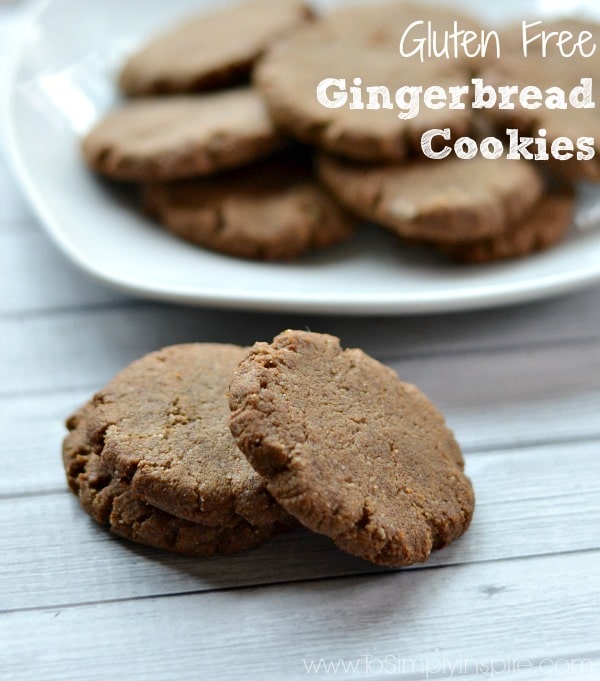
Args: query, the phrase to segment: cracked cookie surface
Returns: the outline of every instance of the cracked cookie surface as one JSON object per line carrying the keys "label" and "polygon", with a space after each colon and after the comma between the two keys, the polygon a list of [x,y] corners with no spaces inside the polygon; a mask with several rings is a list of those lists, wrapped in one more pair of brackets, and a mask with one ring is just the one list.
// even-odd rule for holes
{"label": "cracked cookie surface", "polygon": [[393,371],[357,349],[342,350],[336,337],[300,331],[285,331],[270,344],[257,342],[235,373],[230,386],[231,432],[255,469],[268,480],[268,489],[284,508],[309,529],[329,536],[343,550],[381,565],[400,566],[427,560],[432,550],[441,548],[462,535],[469,525],[474,507],[474,495],[469,479],[464,475],[462,454],[442,415],[416,387],[401,382]]}
{"label": "cracked cookie surface", "polygon": [[240,519],[233,527],[212,527],[184,520],[160,510],[138,499],[125,484],[112,477],[102,462],[100,456],[91,449],[86,436],[88,419],[94,407],[89,402],[68,420],[69,432],[63,442],[63,460],[69,486],[78,497],[85,511],[99,523],[108,526],[117,535],[138,543],[169,551],[198,556],[206,556],[218,553],[227,554],[252,548],[268,538],[272,530],[272,524],[255,527]]}
{"label": "cracked cookie surface", "polygon": [[229,414],[227,396],[230,376],[248,350],[234,345],[198,343],[171,346],[150,354],[134,362],[114,377],[109,384],[95,395],[87,418],[86,437],[91,448],[99,457],[112,478],[127,486],[138,499],[179,518],[212,526],[234,526],[242,519],[255,526],[267,525],[286,516],[267,491],[265,482],[252,468],[234,442],[228,427]]}

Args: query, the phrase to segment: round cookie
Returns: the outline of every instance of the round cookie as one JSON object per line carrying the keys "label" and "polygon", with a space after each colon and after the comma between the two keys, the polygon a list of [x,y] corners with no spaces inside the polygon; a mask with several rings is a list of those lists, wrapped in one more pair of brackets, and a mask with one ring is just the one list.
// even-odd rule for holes
{"label": "round cookie", "polygon": [[111,531],[119,536],[144,545],[190,555],[207,556],[217,553],[226,554],[253,548],[271,536],[273,525],[254,527],[241,519],[232,527],[211,527],[183,520],[149,505],[138,499],[125,484],[112,477],[103,465],[100,456],[91,449],[86,434],[88,418],[94,407],[88,403],[67,421],[69,432],[63,441],[63,460],[69,486],[78,497],[85,511],[99,523],[110,527]]}
{"label": "round cookie", "polygon": [[542,196],[544,183],[533,164],[501,158],[491,161],[479,156],[469,160],[451,159],[440,161],[424,161],[398,166],[366,166],[324,156],[319,159],[318,168],[320,178],[342,204],[363,218],[377,222],[403,237],[442,243],[474,241],[504,232],[515,223],[520,223]]}
{"label": "round cookie", "polygon": [[90,445],[112,477],[126,485],[137,498],[172,515],[194,522],[220,527],[236,525],[242,519],[254,526],[268,525],[286,516],[266,490],[266,483],[252,468],[237,447],[229,431],[227,394],[230,376],[248,350],[230,345],[196,343],[172,346],[150,354],[134,362],[114,377],[106,387],[96,393],[87,422],[87,437]]}
{"label": "round cookie", "polygon": [[143,202],[147,210],[176,235],[203,247],[237,257],[271,260],[292,259],[307,251],[333,245],[350,237],[354,230],[355,220],[332,199],[313,177],[309,164],[298,158],[286,156],[267,160],[260,165],[242,169],[212,179],[189,181],[170,184],[151,184],[143,187]]}
{"label": "round cookie", "polygon": [[473,490],[463,471],[463,459],[457,443],[437,409],[415,387],[401,382],[393,371],[356,349],[342,351],[337,337],[300,331],[285,331],[269,343],[257,343],[235,373],[230,386],[231,431],[254,468],[267,478],[269,490],[284,508],[308,528],[328,536],[345,551],[382,565],[400,566],[427,560],[432,550],[441,548],[466,532],[474,509]]}
{"label": "round cookie", "polygon": [[[486,115],[503,131],[510,127],[517,127],[522,135],[537,138],[543,135],[547,141],[550,169],[559,176],[572,181],[581,180],[600,181],[600,118],[596,108],[576,109],[569,104],[566,109],[550,108],[543,104],[538,109],[526,109],[515,99],[515,109],[501,109],[497,107],[485,110]],[[528,57],[523,56],[521,25],[506,28],[501,37],[504,51],[501,60],[486,64],[481,76],[486,82],[496,87],[509,83],[523,87],[533,85],[541,89],[543,94],[546,89],[559,87],[566,92],[567,100],[571,89],[580,85],[582,78],[591,78],[594,84],[600,80],[600,61],[597,55],[586,59],[577,52],[569,58],[564,57],[552,46],[544,56],[541,50],[541,41],[537,41],[528,47]],[[589,31],[593,37],[591,42],[586,44],[585,49],[590,51],[590,45],[600,43],[600,25],[590,20],[565,19],[553,22],[546,22],[532,29],[530,33],[539,33],[542,28],[547,32],[569,31],[577,37],[581,31]],[[577,149],[573,150],[573,158],[565,160],[554,159],[550,154],[552,142],[561,137],[567,137],[575,145],[578,139],[584,137],[593,139],[594,156],[588,160],[576,159]]]}
{"label": "round cookie", "polygon": [[480,241],[462,244],[452,244],[445,248],[441,244],[436,245],[455,261],[470,264],[480,264],[521,257],[551,248],[562,240],[573,222],[574,198],[572,193],[546,195],[522,223],[510,227],[507,231]]}
{"label": "round cookie", "polygon": [[392,107],[395,93],[401,86],[432,86],[468,85],[472,66],[463,59],[426,59],[422,64],[417,57],[403,58],[398,53],[399,41],[405,29],[414,21],[431,19],[437,31],[450,30],[458,18],[462,27],[476,30],[480,27],[467,17],[458,16],[456,11],[412,5],[400,1],[373,5],[341,8],[272,48],[258,64],[254,74],[255,83],[265,97],[270,111],[278,126],[303,141],[354,159],[378,162],[403,160],[420,146],[421,134],[429,129],[450,127],[455,137],[467,134],[471,128],[472,111],[468,110],[433,110],[423,107],[417,117],[410,119],[399,119],[399,108],[368,109],[368,94],[363,93],[363,109],[349,109],[350,98],[343,106],[328,108],[319,102],[316,95],[317,87],[323,80],[332,78],[345,80],[346,96],[351,87],[383,86],[389,89]]}
{"label": "round cookie", "polygon": [[247,78],[254,63],[269,45],[294,31],[312,17],[310,9],[301,0],[255,0],[192,18],[153,39],[138,52],[130,57],[122,69],[119,80],[120,89],[128,96],[189,92],[228,86]]}
{"label": "round cookie", "polygon": [[81,149],[90,168],[114,180],[129,181],[170,180],[208,174],[250,163],[283,146],[283,138],[275,129],[260,96],[252,88],[241,88],[209,95],[146,99],[129,102],[105,116],[84,138]]}

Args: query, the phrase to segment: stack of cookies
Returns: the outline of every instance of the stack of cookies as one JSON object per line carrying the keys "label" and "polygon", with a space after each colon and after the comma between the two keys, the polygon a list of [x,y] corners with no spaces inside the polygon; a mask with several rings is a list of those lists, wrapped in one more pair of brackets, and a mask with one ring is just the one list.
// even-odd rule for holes
{"label": "stack of cookies", "polygon": [[91,169],[113,180],[141,184],[142,206],[172,232],[197,245],[234,256],[258,259],[292,259],[307,251],[332,245],[351,236],[356,221],[334,201],[313,177],[310,155],[290,142],[273,124],[262,97],[248,82],[255,63],[271,44],[298,30],[312,20],[312,13],[301,0],[257,0],[192,20],[160,36],[128,60],[120,74],[120,89],[130,100],[104,118],[83,140],[83,153]]}
{"label": "stack of cookies", "polygon": [[[419,144],[424,130],[450,128],[453,140],[467,134],[477,140],[508,122],[495,108],[486,122],[471,109],[427,109],[414,118],[402,119],[393,111],[371,110],[364,106],[326,108],[316,99],[317,84],[332,76],[349,87],[374,84],[393,92],[401,85],[467,86],[475,74],[495,82],[554,82],[557,72],[562,83],[571,80],[579,64],[565,58],[552,65],[535,53],[526,60],[531,73],[522,73],[523,61],[504,56],[499,65],[479,58],[405,60],[398,56],[398,43],[406,27],[416,21],[430,21],[440,36],[456,27],[481,32],[478,21],[453,9],[425,7],[396,0],[375,4],[341,7],[319,18],[302,0],[253,0],[193,19],[154,38],[126,62],[119,77],[120,91],[130,100],[101,120],[82,142],[85,159],[93,170],[113,180],[140,184],[142,207],[175,234],[202,247],[244,258],[289,260],[315,248],[330,246],[350,237],[358,217],[390,229],[404,243],[428,246],[460,262],[487,262],[527,255],[559,243],[572,223],[574,201],[570,181],[583,176],[598,180],[598,166],[589,163],[557,164],[563,180],[555,190],[540,173],[540,163],[500,159],[426,160]],[[549,136],[580,131],[578,127],[598,128],[593,110],[585,120],[555,113],[545,119],[522,115],[517,122],[525,135],[536,125],[547,127]],[[520,26],[506,31],[502,42],[508,46],[515,42]],[[563,24],[549,26],[558,31]]]}
{"label": "stack of cookies", "polygon": [[354,107],[326,108],[315,102],[315,85],[333,74],[348,85],[378,84],[393,93],[402,85],[426,87],[468,86],[475,71],[487,70],[487,61],[460,56],[452,60],[423,56],[423,61],[399,58],[397,49],[406,28],[414,22],[430,21],[439,35],[450,34],[456,25],[480,34],[482,28],[474,19],[454,10],[393,2],[377,5],[353,6],[341,8],[271,49],[259,64],[254,78],[278,127],[321,150],[318,165],[319,177],[341,204],[358,216],[386,227],[404,240],[433,247],[462,262],[485,262],[526,255],[558,243],[572,222],[573,196],[568,188],[550,198],[536,163],[478,157],[466,161],[455,156],[433,161],[425,158],[420,146],[421,134],[431,129],[451,131],[449,144],[466,135],[479,140],[490,130],[468,105],[463,109],[440,108],[423,110],[413,118],[402,118],[393,111],[367,108],[363,100]]}
{"label": "stack of cookies", "polygon": [[[543,29],[547,35],[559,37],[564,40],[568,36],[588,36],[588,46],[583,50],[588,56],[584,57],[581,52],[572,48],[573,39],[567,41],[570,49],[562,53],[555,48],[545,47],[542,40],[529,41],[527,59],[522,58],[523,29],[521,25],[510,25],[500,34],[504,50],[501,59],[482,65],[481,74],[487,83],[496,86],[503,83],[517,84],[521,88],[533,82],[543,92],[555,92],[558,88],[571,95],[573,86],[579,86],[583,78],[590,79],[596,84],[600,79],[600,61],[595,53],[600,39],[600,25],[590,20],[583,21],[572,18],[543,22]],[[600,117],[592,100],[586,108],[578,108],[575,112],[571,107],[555,106],[544,106],[536,108],[524,108],[519,100],[513,109],[497,107],[488,110],[488,115],[497,131],[512,127],[518,128],[523,135],[538,138],[541,130],[549,146],[559,139],[566,146],[582,137],[594,152],[592,157],[584,161],[569,153],[569,148],[562,148],[563,160],[558,161],[552,154],[548,160],[551,172],[566,181],[586,181],[600,182]],[[529,30],[531,35],[538,32],[535,27]],[[566,159],[565,152],[572,157]]]}
{"label": "stack of cookies", "polygon": [[88,514],[120,536],[153,547],[199,556],[240,551],[256,546],[281,529],[301,525],[330,537],[344,551],[382,565],[401,566],[427,560],[432,550],[444,547],[467,531],[473,513],[474,497],[459,448],[442,415],[418,389],[400,381],[394,372],[358,350],[342,350],[338,338],[310,332],[284,331],[270,343],[257,343],[252,349],[220,344],[192,344],[172,346],[143,357],[122,371],[68,420],[62,455],[69,485]]}

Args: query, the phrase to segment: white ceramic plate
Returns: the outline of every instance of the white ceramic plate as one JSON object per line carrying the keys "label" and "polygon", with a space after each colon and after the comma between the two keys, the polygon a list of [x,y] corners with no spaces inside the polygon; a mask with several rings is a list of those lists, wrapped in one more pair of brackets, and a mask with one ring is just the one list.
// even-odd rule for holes
{"label": "white ceramic plate", "polygon": [[[467,268],[450,265],[435,256],[400,248],[393,237],[382,230],[367,227],[353,242],[292,264],[267,264],[242,261],[205,251],[176,239],[145,219],[122,197],[87,173],[78,154],[78,139],[115,101],[114,75],[124,55],[151,32],[192,11],[224,3],[193,0],[50,0],[31,20],[13,65],[8,86],[7,121],[9,151],[20,182],[46,229],[67,256],[89,274],[120,289],[146,297],[213,306],[311,312],[377,314],[419,313],[479,308],[536,299],[600,281],[600,188],[588,187],[578,213],[577,223],[566,243],[548,253],[506,264]],[[492,21],[533,15],[547,16],[562,9],[594,15],[596,0],[547,0],[486,3],[464,0],[453,4],[476,8]]]}

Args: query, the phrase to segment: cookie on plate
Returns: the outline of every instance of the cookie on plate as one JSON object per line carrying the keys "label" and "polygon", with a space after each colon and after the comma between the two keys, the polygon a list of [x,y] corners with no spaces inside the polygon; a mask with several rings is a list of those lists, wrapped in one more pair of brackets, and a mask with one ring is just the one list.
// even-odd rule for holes
{"label": "cookie on plate", "polygon": [[96,393],[87,416],[86,439],[112,478],[126,485],[138,499],[179,518],[216,527],[235,526],[242,519],[254,526],[265,526],[283,518],[285,514],[267,491],[265,481],[253,470],[235,444],[228,427],[229,414],[227,398],[230,375],[248,351],[238,346],[196,343],[171,346],[150,354],[134,362],[114,377],[105,388]]}
{"label": "cookie on plate", "polygon": [[111,476],[102,463],[100,455],[93,450],[87,438],[88,419],[94,408],[91,403],[84,406],[69,419],[67,424],[69,431],[63,442],[63,460],[69,486],[78,497],[85,511],[99,523],[110,527],[111,531],[119,536],[144,545],[185,554],[200,556],[208,556],[216,553],[227,554],[252,548],[268,538],[273,529],[273,524],[253,526],[241,519],[231,526],[213,527],[187,521],[164,512],[142,501],[134,495],[128,485]]}
{"label": "cookie on plate", "polygon": [[521,222],[541,198],[543,191],[543,180],[533,164],[501,158],[492,161],[479,156],[467,161],[454,158],[441,161],[428,160],[395,166],[367,166],[324,156],[319,159],[318,167],[320,178],[342,204],[359,216],[379,223],[402,237],[444,243],[475,241],[505,232],[509,227]]}
{"label": "cookie on plate", "polygon": [[276,130],[258,93],[250,87],[206,95],[142,99],[124,104],[101,119],[85,137],[82,144],[83,154],[89,166],[95,171],[113,180],[128,181],[172,180],[200,175],[209,175],[216,172],[250,163],[269,154],[283,146],[283,138]]}
{"label": "cookie on plate", "polygon": [[[481,29],[474,21],[456,11],[397,2],[340,8],[272,48],[259,63],[254,74],[255,83],[265,97],[272,116],[281,128],[303,141],[354,159],[370,161],[401,161],[419,149],[421,134],[432,128],[451,128],[455,137],[467,134],[473,125],[471,110],[428,109],[423,107],[415,118],[399,119],[400,109],[394,105],[396,91],[403,86],[432,86],[468,85],[473,64],[461,59],[425,59],[402,57],[398,54],[398,44],[403,33],[413,21],[431,19],[436,30],[441,31],[452,28],[457,19],[464,28]],[[365,87],[386,87],[390,93],[389,108],[369,109]],[[317,99],[317,88],[322,82],[331,78],[345,82],[342,86],[334,85],[324,93],[331,100],[340,100],[341,105],[329,109]],[[351,87],[362,91],[360,110],[351,108]]]}
{"label": "cookie on plate", "polygon": [[571,191],[546,195],[527,217],[522,222],[511,227],[506,231],[479,241],[446,245],[437,244],[437,248],[444,251],[455,261],[464,263],[481,264],[522,257],[551,248],[560,242],[566,235],[572,223],[575,199]]}
{"label": "cookie on plate", "polygon": [[[490,108],[484,111],[500,130],[517,127],[522,135],[546,140],[550,169],[558,175],[572,181],[583,180],[600,181],[600,117],[596,108],[574,108],[567,102],[567,108],[550,108],[543,103],[537,108],[525,109],[515,97],[513,109]],[[486,82],[497,87],[506,83],[515,84],[522,88],[533,85],[541,89],[542,93],[549,88],[560,88],[566,92],[567,99],[572,89],[581,85],[581,78],[592,79],[592,83],[600,82],[600,61],[597,55],[587,58],[576,52],[568,58],[562,56],[554,46],[550,47],[544,57],[539,40],[528,46],[528,56],[524,57],[522,46],[522,29],[520,25],[507,28],[502,35],[503,46],[507,46],[501,60],[487,63],[481,75]],[[592,33],[592,40],[583,48],[589,53],[595,43],[600,44],[600,25],[590,20],[565,19],[553,22],[546,22],[531,29],[530,34],[539,33],[542,29],[548,32],[570,32],[577,37],[582,30]],[[560,138],[568,138],[560,147],[559,154],[565,158],[557,161],[550,152],[552,143]],[[577,159],[578,151],[577,142],[580,138],[588,138],[583,158]],[[571,49],[571,43],[567,43],[566,49]]]}
{"label": "cookie on plate", "polygon": [[268,159],[260,164],[210,178],[166,184],[149,184],[143,188],[143,202],[147,210],[175,234],[191,242],[212,250],[238,257],[270,260],[293,259],[308,251],[333,245],[348,238],[354,230],[355,220],[331,198],[327,191],[320,186],[312,174],[310,165],[302,156],[286,155]]}
{"label": "cookie on plate", "polygon": [[248,77],[253,64],[269,45],[292,32],[309,20],[313,14],[302,0],[254,0],[192,18],[156,37],[128,59],[121,72],[119,82],[121,90],[128,96],[189,92],[233,85]]}
{"label": "cookie on plate", "polygon": [[462,454],[442,415],[416,387],[401,382],[393,371],[358,350],[342,350],[337,337],[301,331],[286,331],[269,343],[257,343],[235,372],[230,388],[231,432],[255,469],[268,480],[268,489],[287,511],[309,529],[328,536],[345,551],[382,565],[401,566],[427,560],[432,550],[444,547],[467,531],[474,509],[473,488],[464,473]]}

